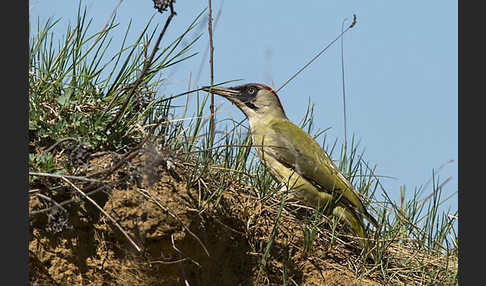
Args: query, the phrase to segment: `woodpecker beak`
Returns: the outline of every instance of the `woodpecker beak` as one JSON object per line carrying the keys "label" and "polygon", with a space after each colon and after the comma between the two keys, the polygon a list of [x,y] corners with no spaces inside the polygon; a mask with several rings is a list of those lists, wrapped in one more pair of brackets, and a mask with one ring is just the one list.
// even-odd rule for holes
{"label": "woodpecker beak", "polygon": [[221,96],[225,98],[229,101],[234,104],[244,113],[248,116],[249,113],[255,112],[258,108],[255,104],[256,99],[259,89],[256,84],[248,84],[239,86],[226,88],[227,87],[213,86],[208,86],[202,87],[202,90],[216,94]]}
{"label": "woodpecker beak", "polygon": [[214,93],[224,97],[231,101],[235,101],[234,100],[240,93],[241,92],[230,88],[226,88],[217,86],[209,87],[211,86],[206,86],[201,88],[203,89],[201,90]]}

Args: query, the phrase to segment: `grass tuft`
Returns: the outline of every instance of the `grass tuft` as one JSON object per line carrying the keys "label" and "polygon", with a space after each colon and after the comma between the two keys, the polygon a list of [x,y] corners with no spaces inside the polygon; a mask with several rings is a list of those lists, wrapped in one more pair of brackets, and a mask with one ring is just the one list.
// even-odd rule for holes
{"label": "grass tuft", "polygon": [[[441,207],[451,196],[444,198],[442,192],[449,179],[442,180],[433,170],[430,183],[408,191],[404,185],[401,189],[399,202],[393,201],[380,181],[388,177],[376,173],[376,166],[366,161],[358,139],[354,135],[347,146],[340,146],[336,140],[329,147],[326,142],[326,130],[316,130],[311,101],[299,125],[320,141],[332,158],[337,154],[337,165],[359,191],[366,207],[380,224],[379,229],[370,229],[373,261],[368,260],[368,253],[362,253],[356,238],[335,219],[299,203],[288,193],[275,183],[251,147],[251,137],[244,123],[225,118],[215,123],[214,138],[207,113],[209,94],[196,91],[186,102],[196,107],[193,115],[185,108],[181,116],[176,100],[190,92],[173,95],[159,94],[158,89],[165,81],[156,77],[169,68],[195,56],[194,43],[200,40],[200,35],[188,40],[189,35],[205,11],[201,12],[178,37],[159,50],[147,65],[158,27],[153,28],[153,17],[133,43],[128,43],[129,24],[121,46],[112,54],[111,35],[119,29],[114,19],[101,31],[91,33],[86,11],[80,8],[75,24],[67,26],[62,40],[55,39],[53,29],[60,21],[50,19],[39,25],[37,31],[30,39],[29,62],[29,178],[31,200],[43,200],[43,208],[30,212],[31,218],[47,213],[51,216],[57,205],[66,208],[80,200],[75,193],[94,196],[102,191],[110,194],[120,189],[131,189],[143,194],[142,198],[157,202],[157,207],[167,212],[172,212],[146,191],[144,185],[148,179],[150,185],[161,181],[162,176],[158,168],[163,165],[164,173],[184,185],[184,192],[189,194],[191,204],[186,209],[200,218],[199,225],[213,230],[205,221],[216,221],[234,234],[241,233],[247,250],[242,254],[257,270],[254,279],[264,284],[269,281],[277,285],[296,285],[298,281],[304,281],[309,269],[332,268],[342,273],[351,272],[355,283],[370,281],[385,284],[436,285],[457,285],[457,260],[458,254],[457,213],[440,212]],[[193,234],[194,229],[184,226],[183,230],[189,232],[209,256],[213,250],[205,245],[212,233]],[[181,257],[176,261],[191,261],[195,265],[200,265],[189,254],[178,250],[171,236],[173,247]],[[117,224],[128,239],[127,226]],[[103,200],[95,202],[98,208],[103,207]],[[69,189],[76,184],[76,192]],[[142,255],[136,259],[147,259]]]}

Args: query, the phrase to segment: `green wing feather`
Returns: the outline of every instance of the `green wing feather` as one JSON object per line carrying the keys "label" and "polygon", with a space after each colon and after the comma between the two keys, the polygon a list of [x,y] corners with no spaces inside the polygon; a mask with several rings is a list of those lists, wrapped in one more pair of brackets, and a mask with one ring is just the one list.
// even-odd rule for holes
{"label": "green wing feather", "polygon": [[322,148],[311,136],[288,120],[279,120],[270,124],[266,130],[271,132],[264,135],[260,135],[263,141],[265,156],[269,155],[273,157],[281,163],[291,168],[297,173],[311,183],[320,191],[329,193],[337,197],[341,197],[341,201],[355,212],[364,216],[376,227],[378,227],[376,220],[367,212],[362,202],[351,184],[342,174]]}

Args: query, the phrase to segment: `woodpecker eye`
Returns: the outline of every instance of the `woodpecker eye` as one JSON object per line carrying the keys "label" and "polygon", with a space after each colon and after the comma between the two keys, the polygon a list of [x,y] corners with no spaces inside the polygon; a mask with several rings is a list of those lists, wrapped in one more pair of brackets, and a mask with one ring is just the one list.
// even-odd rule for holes
{"label": "woodpecker eye", "polygon": [[249,95],[254,95],[256,92],[257,91],[255,87],[251,86],[249,87],[248,87],[247,91]]}

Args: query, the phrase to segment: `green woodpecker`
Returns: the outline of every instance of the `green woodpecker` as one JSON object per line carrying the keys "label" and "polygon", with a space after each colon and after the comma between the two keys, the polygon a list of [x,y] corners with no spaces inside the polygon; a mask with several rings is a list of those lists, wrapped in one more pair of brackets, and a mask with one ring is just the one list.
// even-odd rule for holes
{"label": "green woodpecker", "polygon": [[366,238],[363,217],[370,221],[374,226],[378,227],[376,220],[368,213],[352,185],[342,174],[319,144],[307,133],[289,121],[277,95],[271,88],[262,84],[251,83],[229,88],[225,88],[216,86],[208,87],[202,89],[222,96],[232,102],[245,114],[249,121],[253,144],[261,161],[267,168],[274,179],[278,182],[285,185],[290,189],[295,190],[298,197],[305,201],[309,201],[316,206],[328,206],[328,210],[345,222],[359,237]]}

